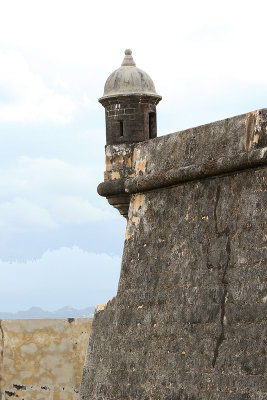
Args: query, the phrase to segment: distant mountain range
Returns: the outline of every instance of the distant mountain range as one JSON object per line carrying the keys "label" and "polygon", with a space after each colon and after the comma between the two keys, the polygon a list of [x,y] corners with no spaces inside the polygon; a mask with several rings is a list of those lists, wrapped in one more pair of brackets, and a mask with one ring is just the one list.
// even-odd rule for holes
{"label": "distant mountain range", "polygon": [[31,307],[30,309],[23,311],[19,311],[15,313],[0,312],[0,319],[33,319],[66,318],[84,318],[93,317],[95,307],[88,307],[80,310],[67,306],[52,312],[46,311],[39,307]]}

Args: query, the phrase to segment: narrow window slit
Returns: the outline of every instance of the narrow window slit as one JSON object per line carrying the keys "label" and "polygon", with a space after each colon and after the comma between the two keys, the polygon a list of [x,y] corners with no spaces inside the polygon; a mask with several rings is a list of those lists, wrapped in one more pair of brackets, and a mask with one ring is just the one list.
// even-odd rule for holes
{"label": "narrow window slit", "polygon": [[149,115],[149,139],[151,139],[155,137],[156,137],[156,113],[154,112],[150,112]]}
{"label": "narrow window slit", "polygon": [[123,131],[123,121],[119,121],[120,127],[120,137],[123,137],[124,132]]}

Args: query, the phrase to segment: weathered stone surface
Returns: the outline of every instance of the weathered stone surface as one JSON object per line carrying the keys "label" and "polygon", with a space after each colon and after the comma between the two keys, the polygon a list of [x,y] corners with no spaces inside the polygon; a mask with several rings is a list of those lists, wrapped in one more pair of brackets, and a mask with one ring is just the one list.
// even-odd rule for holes
{"label": "weathered stone surface", "polygon": [[132,52],[130,49],[126,49],[124,58],[120,68],[116,69],[108,78],[105,84],[103,97],[100,100],[112,97],[116,97],[120,95],[130,95],[134,94],[143,95],[151,95],[159,97],[155,89],[155,86],[151,78],[147,73],[140,69],[136,67],[136,64],[132,56]]}
{"label": "weathered stone surface", "polygon": [[111,169],[117,170],[117,165],[106,164],[105,182],[101,184],[99,194],[103,196],[112,193],[135,193],[156,188],[170,186],[178,183],[248,168],[266,164],[267,152],[267,108],[227,119],[161,137],[134,145],[127,145],[107,146],[106,151],[121,154],[127,152],[127,160],[132,152],[132,166],[131,175],[120,168],[119,182],[111,178]]}
{"label": "weathered stone surface", "polygon": [[[123,215],[127,217],[130,198],[129,194],[166,187],[188,181],[255,167],[267,164],[267,140],[266,136],[267,118],[267,108],[246,114],[194,128],[134,145],[124,144],[106,146],[106,171],[104,175],[104,181],[98,187],[98,193],[108,198],[110,204],[117,208]],[[117,199],[124,199],[120,203]]]}
{"label": "weathered stone surface", "polygon": [[129,95],[127,96],[120,96],[110,99],[101,100],[102,105],[105,107],[106,121],[106,142],[108,145],[115,144],[140,142],[157,136],[156,121],[154,128],[150,133],[149,126],[149,117],[150,113],[156,115],[156,106],[159,100],[153,96],[143,95]]}
{"label": "weathered stone surface", "polygon": [[[100,312],[95,315],[84,371],[80,395],[80,400],[166,400],[262,400],[267,398],[266,374],[266,237],[267,175],[266,166],[267,110],[255,112],[142,143],[135,146],[133,154],[134,176],[124,178],[124,194],[128,189],[130,202],[121,274],[117,296]],[[101,187],[103,195],[107,183],[112,194],[112,181],[106,181]],[[184,180],[183,169],[192,171]],[[120,195],[119,189],[114,195]]]}
{"label": "weathered stone surface", "polygon": [[43,400],[77,400],[87,345],[92,323],[92,319],[85,318],[81,319],[67,319],[21,320],[0,320],[0,399],[5,400],[13,398],[24,400],[38,399]]}
{"label": "weathered stone surface", "polygon": [[152,80],[147,73],[136,67],[136,65],[133,59],[131,50],[127,49],[125,52],[125,57],[120,68],[114,71],[108,78],[106,82],[103,95],[98,101],[105,107],[106,125],[106,141],[107,145],[126,143],[135,143],[157,137],[156,110],[156,106],[162,98],[156,92],[154,84]]}

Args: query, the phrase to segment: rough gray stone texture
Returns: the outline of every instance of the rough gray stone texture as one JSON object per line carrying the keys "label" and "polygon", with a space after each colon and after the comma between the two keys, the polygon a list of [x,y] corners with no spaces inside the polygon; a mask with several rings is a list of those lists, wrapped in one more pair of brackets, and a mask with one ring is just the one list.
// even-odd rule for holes
{"label": "rough gray stone texture", "polygon": [[157,137],[157,132],[156,119],[152,130],[149,129],[149,115],[152,114],[156,116],[156,106],[159,100],[155,97],[146,95],[130,95],[126,96],[116,96],[118,97],[100,100],[101,104],[105,107],[106,127],[106,141],[107,145],[114,144],[139,142]]}
{"label": "rough gray stone texture", "polygon": [[[127,189],[131,192],[129,214],[120,279],[117,296],[107,304],[105,310],[96,313],[89,344],[80,393],[80,400],[263,400],[267,398],[266,373],[266,233],[267,179],[266,164],[267,110],[262,110],[136,145],[134,150],[135,177],[126,179],[122,190]],[[195,165],[210,168],[210,174],[191,175],[186,179],[180,179],[181,169],[187,167],[192,170]],[[228,168],[214,168],[219,160],[228,160]],[[175,171],[172,180],[166,182],[165,176],[171,170]],[[110,191],[113,182],[108,182]],[[119,186],[115,180],[114,189]]]}
{"label": "rough gray stone texture", "polygon": [[162,98],[156,92],[154,84],[152,80],[148,74],[137,67],[133,59],[131,49],[125,50],[125,56],[120,68],[114,71],[108,78],[105,84],[104,93],[99,102],[105,107],[106,127],[106,141],[107,145],[126,143],[135,143],[154,138],[157,136],[156,114],[156,106]]}
{"label": "rough gray stone texture", "polygon": [[153,82],[150,76],[144,71],[136,67],[136,65],[132,56],[132,51],[128,48],[125,52],[125,56],[122,63],[120,68],[116,69],[108,78],[105,84],[104,90],[104,94],[100,100],[105,98],[116,97],[120,95],[132,95],[132,94],[156,96],[156,97],[161,98],[157,93]]}
{"label": "rough gray stone texture", "polygon": [[[200,179],[206,177],[259,165],[266,164],[267,156],[267,108],[242,115],[168,135],[143,143],[135,147],[135,160],[136,178],[129,180],[125,180],[126,191],[132,193],[157,188],[195,179]],[[145,171],[137,169],[141,159],[145,161]]]}

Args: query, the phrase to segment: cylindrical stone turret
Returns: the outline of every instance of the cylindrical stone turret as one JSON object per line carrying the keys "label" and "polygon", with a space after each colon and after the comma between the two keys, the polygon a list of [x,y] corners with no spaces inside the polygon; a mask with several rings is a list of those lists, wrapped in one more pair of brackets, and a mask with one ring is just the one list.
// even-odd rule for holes
{"label": "cylindrical stone turret", "polygon": [[105,107],[106,121],[106,141],[107,145],[126,143],[136,143],[157,137],[156,106],[162,98],[156,92],[154,84],[152,80],[148,74],[137,67],[133,59],[131,50],[127,49],[125,52],[125,56],[120,68],[114,71],[109,77],[106,82],[103,95],[98,101]]}

